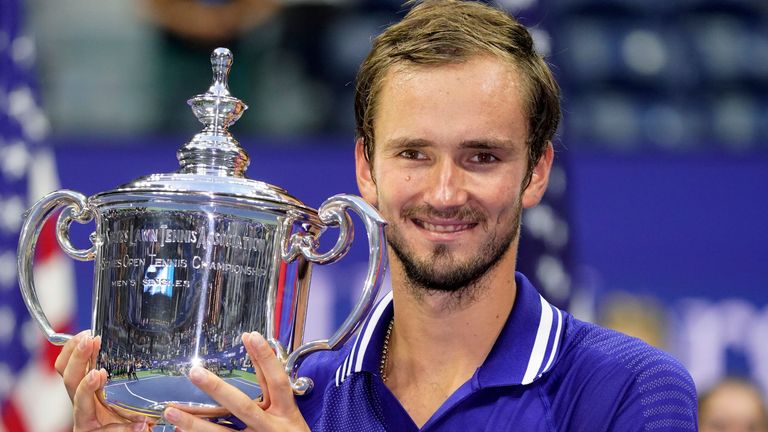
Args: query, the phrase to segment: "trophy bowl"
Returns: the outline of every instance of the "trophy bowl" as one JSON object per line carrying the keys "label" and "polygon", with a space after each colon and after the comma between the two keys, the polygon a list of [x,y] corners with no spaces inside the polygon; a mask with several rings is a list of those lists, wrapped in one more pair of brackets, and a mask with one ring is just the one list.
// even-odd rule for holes
{"label": "trophy bowl", "polygon": [[[32,276],[35,245],[45,220],[60,209],[56,235],[61,248],[74,259],[95,262],[91,332],[101,337],[101,348],[94,367],[107,369],[110,379],[100,397],[108,407],[158,418],[169,404],[217,418],[229,413],[191,383],[186,374],[193,365],[204,366],[255,399],[262,393],[253,373],[246,373],[251,365],[240,338],[244,332],[257,331],[263,334],[277,354],[296,394],[311,392],[312,380],[297,375],[301,360],[313,351],[337,348],[353,334],[372,306],[386,270],[384,222],[373,207],[355,195],[335,195],[316,210],[306,206],[281,188],[244,177],[249,158],[227,129],[248,107],[229,94],[227,79],[233,58],[228,49],[217,48],[211,56],[214,78],[209,90],[187,102],[205,127],[176,153],[182,167],[175,173],[149,175],[110,191],[87,197],[72,190],[59,190],[46,195],[26,213],[19,241],[18,260],[20,288],[28,309],[52,344],[62,345],[73,336],[54,332],[39,303]],[[355,212],[367,229],[369,257],[367,275],[359,299],[340,328],[328,339],[304,342],[303,337],[312,265],[331,263],[343,257],[351,246],[354,231],[349,211]],[[72,223],[92,223],[96,224],[89,249],[76,249],[68,234]],[[329,227],[339,227],[338,239],[329,251],[318,252],[319,237]]]}

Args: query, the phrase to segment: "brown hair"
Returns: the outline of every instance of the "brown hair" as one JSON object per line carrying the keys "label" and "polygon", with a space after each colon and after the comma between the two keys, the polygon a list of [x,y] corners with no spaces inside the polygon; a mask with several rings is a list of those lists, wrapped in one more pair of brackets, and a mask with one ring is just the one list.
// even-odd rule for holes
{"label": "brown hair", "polygon": [[556,130],[560,119],[559,87],[545,61],[534,49],[532,37],[526,28],[505,12],[479,2],[456,0],[425,0],[416,4],[401,21],[389,27],[374,40],[372,49],[362,64],[357,76],[355,99],[356,137],[363,140],[367,159],[372,161],[374,144],[373,125],[379,95],[384,77],[390,67],[396,64],[437,65],[462,62],[478,55],[491,55],[506,59],[524,76],[527,82],[528,148],[528,178]]}

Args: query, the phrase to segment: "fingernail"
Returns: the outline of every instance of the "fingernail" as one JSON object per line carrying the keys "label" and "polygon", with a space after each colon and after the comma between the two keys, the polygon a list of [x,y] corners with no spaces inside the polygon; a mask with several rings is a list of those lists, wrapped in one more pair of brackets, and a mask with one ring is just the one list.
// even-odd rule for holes
{"label": "fingernail", "polygon": [[260,333],[256,332],[251,332],[249,336],[249,340],[250,344],[254,346],[258,346],[262,345],[266,342],[262,335]]}
{"label": "fingernail", "polygon": [[80,351],[84,351],[86,348],[88,341],[89,343],[90,337],[89,335],[83,335],[80,340],[78,344],[78,348]]}
{"label": "fingernail", "polygon": [[142,423],[135,423],[133,426],[133,431],[135,432],[139,432],[146,431],[147,429],[147,424],[145,419]]}
{"label": "fingernail", "polygon": [[164,417],[168,420],[172,422],[176,422],[180,420],[181,418],[181,413],[177,409],[170,407],[166,409],[164,413]]}
{"label": "fingernail", "polygon": [[92,385],[96,382],[97,378],[96,376],[97,372],[96,370],[91,370],[87,375],[87,383],[90,385]]}
{"label": "fingernail", "polygon": [[190,369],[189,374],[190,379],[194,382],[198,383],[202,383],[207,379],[207,374],[205,370],[199,366],[195,366]]}

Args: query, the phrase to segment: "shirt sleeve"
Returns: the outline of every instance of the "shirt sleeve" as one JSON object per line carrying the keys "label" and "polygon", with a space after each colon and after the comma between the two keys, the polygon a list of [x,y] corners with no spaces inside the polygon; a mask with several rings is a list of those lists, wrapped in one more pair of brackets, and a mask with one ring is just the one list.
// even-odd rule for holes
{"label": "shirt sleeve", "polygon": [[639,365],[628,385],[608,430],[617,432],[633,431],[674,432],[697,431],[697,397],[694,383],[689,374],[677,360],[660,350],[653,349],[638,359]]}
{"label": "shirt sleeve", "polygon": [[557,386],[557,391],[550,391],[555,397],[552,401],[554,422],[557,430],[588,432],[676,432],[697,431],[697,395],[694,383],[686,369],[671,355],[640,340],[617,332],[592,325],[582,325],[577,334],[572,336],[573,343],[563,361],[569,365],[554,382]]}

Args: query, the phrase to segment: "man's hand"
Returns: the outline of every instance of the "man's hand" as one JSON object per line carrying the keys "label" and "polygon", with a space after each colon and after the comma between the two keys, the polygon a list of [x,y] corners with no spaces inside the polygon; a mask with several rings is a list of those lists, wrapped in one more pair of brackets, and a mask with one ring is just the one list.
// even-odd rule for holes
{"label": "man's hand", "polygon": [[89,431],[148,431],[147,417],[137,415],[129,419],[120,416],[102,404],[97,395],[102,390],[107,378],[106,371],[93,369],[101,342],[100,337],[91,337],[88,331],[84,331],[69,340],[64,346],[55,363],[56,370],[63,377],[64,383],[70,398],[73,402],[74,432]]}
{"label": "man's hand", "polygon": [[[260,400],[252,400],[238,389],[201,367],[193,367],[190,371],[189,376],[192,382],[207,393],[222,406],[247,425],[246,431],[309,431],[308,427],[297,407],[288,377],[279,361],[264,338],[259,334],[254,332],[243,335],[242,340],[252,361],[263,396]],[[166,420],[185,431],[213,432],[230,430],[172,407],[165,410],[164,415]]]}

